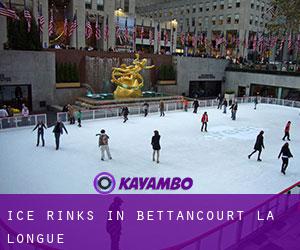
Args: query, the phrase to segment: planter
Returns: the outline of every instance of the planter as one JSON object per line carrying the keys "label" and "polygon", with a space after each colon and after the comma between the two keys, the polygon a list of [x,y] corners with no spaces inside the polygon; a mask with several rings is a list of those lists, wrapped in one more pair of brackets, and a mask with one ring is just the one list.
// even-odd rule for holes
{"label": "planter", "polygon": [[159,85],[176,85],[176,80],[158,80],[157,83]]}
{"label": "planter", "polygon": [[232,102],[235,98],[235,94],[227,94],[225,93],[224,97],[225,97],[227,101],[232,100]]}

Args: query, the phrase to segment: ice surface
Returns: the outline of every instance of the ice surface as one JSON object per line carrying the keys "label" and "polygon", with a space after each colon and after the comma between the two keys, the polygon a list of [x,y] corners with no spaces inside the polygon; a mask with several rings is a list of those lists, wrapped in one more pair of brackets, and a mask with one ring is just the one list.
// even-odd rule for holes
{"label": "ice surface", "polygon": [[[241,104],[239,108],[236,121],[231,121],[229,112],[225,115],[215,108],[201,108],[196,116],[190,109],[188,113],[181,111],[169,112],[162,118],[156,113],[145,118],[141,116],[130,116],[127,123],[123,124],[121,118],[102,119],[94,121],[83,121],[83,128],[67,125],[70,135],[63,135],[61,139],[61,149],[56,151],[54,145],[54,136],[50,127],[45,134],[46,144],[45,148],[35,146],[36,142],[36,132],[31,132],[32,128],[5,130],[0,132],[0,171],[1,175],[0,188],[0,193],[96,193],[93,187],[93,179],[99,173],[105,171],[112,173],[118,181],[121,177],[140,177],[144,176],[169,177],[178,176],[182,178],[191,176],[194,181],[193,189],[183,193],[277,193],[300,180],[300,161],[298,152],[300,147],[299,110],[293,108],[270,105],[258,105],[258,110],[253,110],[253,104]],[[283,143],[282,138],[285,124],[288,120],[292,120],[290,149],[294,156],[290,161],[286,177],[280,173],[281,160],[276,159]],[[100,151],[97,146],[98,138],[94,135],[104,128],[110,137],[110,149],[114,160],[101,162],[100,157]],[[248,160],[247,156],[252,150],[257,134],[262,128],[265,132],[265,149],[262,153],[262,162],[256,162],[257,155],[253,155],[252,159]],[[160,130],[161,138],[161,164],[152,162],[152,149],[150,143],[154,129]],[[206,110],[209,116],[208,133],[200,133],[200,122],[201,114]],[[139,193],[154,193],[154,191],[139,191]]]}

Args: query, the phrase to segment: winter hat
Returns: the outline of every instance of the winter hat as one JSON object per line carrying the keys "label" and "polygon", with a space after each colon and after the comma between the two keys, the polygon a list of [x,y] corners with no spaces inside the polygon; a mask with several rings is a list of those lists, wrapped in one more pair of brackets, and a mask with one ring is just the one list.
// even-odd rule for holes
{"label": "winter hat", "polygon": [[104,132],[105,134],[105,130],[103,128],[100,132],[103,134]]}

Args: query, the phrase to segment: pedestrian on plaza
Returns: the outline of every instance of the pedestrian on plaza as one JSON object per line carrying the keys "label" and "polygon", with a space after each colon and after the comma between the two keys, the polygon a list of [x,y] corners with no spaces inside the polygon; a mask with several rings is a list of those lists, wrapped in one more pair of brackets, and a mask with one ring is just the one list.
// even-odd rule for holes
{"label": "pedestrian on plaza", "polygon": [[149,105],[146,101],[143,105],[144,115],[145,118],[148,114],[149,110]]}
{"label": "pedestrian on plaza", "polygon": [[248,154],[248,159],[250,159],[253,154],[257,152],[258,152],[258,156],[257,161],[262,161],[260,157],[261,155],[262,149],[265,149],[264,144],[264,139],[263,134],[264,136],[264,131],[260,131],[259,135],[257,136],[256,141],[254,146],[254,150],[249,156]]}
{"label": "pedestrian on plaza", "polygon": [[[160,152],[161,148],[160,143],[160,137],[162,136],[160,136],[158,131],[156,129],[154,132],[154,136],[152,138],[151,143],[153,150],[153,161],[157,161],[155,162],[159,163]],[[157,156],[155,160],[155,155]]]}
{"label": "pedestrian on plaza", "polygon": [[160,116],[160,117],[164,117],[165,115],[165,111],[164,113],[165,109],[165,104],[162,99],[159,104]]}
{"label": "pedestrian on plaza", "polygon": [[291,121],[288,121],[285,127],[284,132],[284,136],[282,139],[284,142],[286,137],[289,142],[290,140],[290,133]]}
{"label": "pedestrian on plaza", "polygon": [[55,136],[56,148],[56,150],[58,150],[60,145],[60,137],[63,133],[63,129],[68,135],[68,132],[63,123],[64,122],[58,121],[57,121],[56,125],[54,127],[53,132]]}
{"label": "pedestrian on plaza", "polygon": [[129,110],[127,106],[124,106],[122,109],[121,114],[122,114],[124,119],[123,123],[126,123],[127,119],[128,121]]}
{"label": "pedestrian on plaza", "polygon": [[194,109],[193,113],[197,114],[197,111],[199,107],[199,103],[197,99],[195,99],[193,103],[193,107]]}
{"label": "pedestrian on plaza", "polygon": [[108,144],[109,136],[106,134],[104,129],[103,128],[100,132],[100,134],[96,134],[96,136],[99,136],[99,140],[98,145],[100,147],[101,153],[101,160],[104,161],[105,155],[105,151],[107,155],[107,157],[111,160],[112,158],[110,152],[109,146]]}
{"label": "pedestrian on plaza", "polygon": [[34,132],[37,128],[37,142],[36,146],[38,147],[39,146],[40,138],[40,136],[42,140],[42,144],[43,148],[45,146],[44,133],[44,129],[48,129],[47,128],[43,121],[38,121],[38,123],[33,130]]}
{"label": "pedestrian on plaza", "polygon": [[203,128],[206,133],[207,131],[207,126],[208,120],[208,116],[207,112],[203,112],[205,113],[202,115],[201,121],[202,123],[201,132],[203,132]]}
{"label": "pedestrian on plaza", "polygon": [[279,159],[281,155],[282,157],[281,156],[282,160],[281,174],[282,172],[285,176],[286,174],[286,170],[288,166],[289,162],[289,158],[292,158],[293,156],[291,152],[290,153],[289,144],[287,141],[282,147],[280,152],[278,156],[278,160]]}

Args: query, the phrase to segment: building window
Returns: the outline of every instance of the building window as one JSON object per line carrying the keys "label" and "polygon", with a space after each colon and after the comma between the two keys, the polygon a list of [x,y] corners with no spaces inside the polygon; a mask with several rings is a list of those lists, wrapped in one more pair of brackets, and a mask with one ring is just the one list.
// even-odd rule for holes
{"label": "building window", "polygon": [[222,0],[220,3],[220,9],[223,10],[224,8],[224,0]]}
{"label": "building window", "polygon": [[213,3],[213,10],[216,10],[217,8],[217,2],[215,0]]}
{"label": "building window", "polygon": [[255,26],[258,26],[258,17],[256,15],[255,22]]}
{"label": "building window", "polygon": [[256,10],[259,11],[260,7],[260,3],[261,2],[257,1]]}
{"label": "building window", "polygon": [[235,24],[239,24],[239,14],[235,14],[234,24],[235,22]]}
{"label": "building window", "polygon": [[210,3],[208,1],[206,4],[206,11],[209,12],[210,10],[210,5],[209,7]]}
{"label": "building window", "polygon": [[223,18],[224,20],[223,15],[220,15],[219,18],[219,25],[223,25],[224,21]]}
{"label": "building window", "polygon": [[251,9],[254,9],[254,0],[251,0]]}
{"label": "building window", "polygon": [[232,7],[232,0],[228,0],[228,9],[231,9]]}
{"label": "building window", "polygon": [[189,18],[186,18],[186,24],[188,28],[190,26],[190,22]]}
{"label": "building window", "polygon": [[261,11],[262,12],[264,12],[265,6],[264,2],[263,4],[262,2]]}
{"label": "building window", "polygon": [[92,4],[91,0],[85,0],[85,8],[87,9],[91,9],[92,8]]}
{"label": "building window", "polygon": [[97,0],[97,10],[99,11],[103,11],[104,9],[104,0]]}
{"label": "building window", "polygon": [[205,17],[205,25],[206,29],[208,26],[209,18],[207,17]]}
{"label": "building window", "polygon": [[216,17],[214,15],[212,18],[212,25],[216,25]]}
{"label": "building window", "polygon": [[117,10],[122,8],[121,1],[122,0],[115,0],[115,9]]}
{"label": "building window", "polygon": [[182,7],[180,13],[182,16],[184,13],[184,7]]}
{"label": "building window", "polygon": [[240,6],[240,0],[236,0],[236,8],[239,8]]}
{"label": "building window", "polygon": [[193,9],[192,12],[195,13],[196,13],[196,5],[193,5]]}
{"label": "building window", "polygon": [[249,24],[252,25],[253,25],[253,15],[251,15],[250,18]]}
{"label": "building window", "polygon": [[200,4],[199,7],[199,12],[203,12],[203,4]]}
{"label": "building window", "polygon": [[231,15],[228,15],[227,18],[227,24],[231,24],[231,19],[232,19]]}
{"label": "building window", "polygon": [[202,18],[199,17],[198,20],[198,26],[202,27]]}
{"label": "building window", "polygon": [[195,17],[192,17],[192,27],[196,26],[195,25]]}
{"label": "building window", "polygon": [[260,23],[260,27],[263,27],[264,26],[262,20]]}
{"label": "building window", "polygon": [[129,11],[129,0],[124,0],[124,12],[128,13]]}

